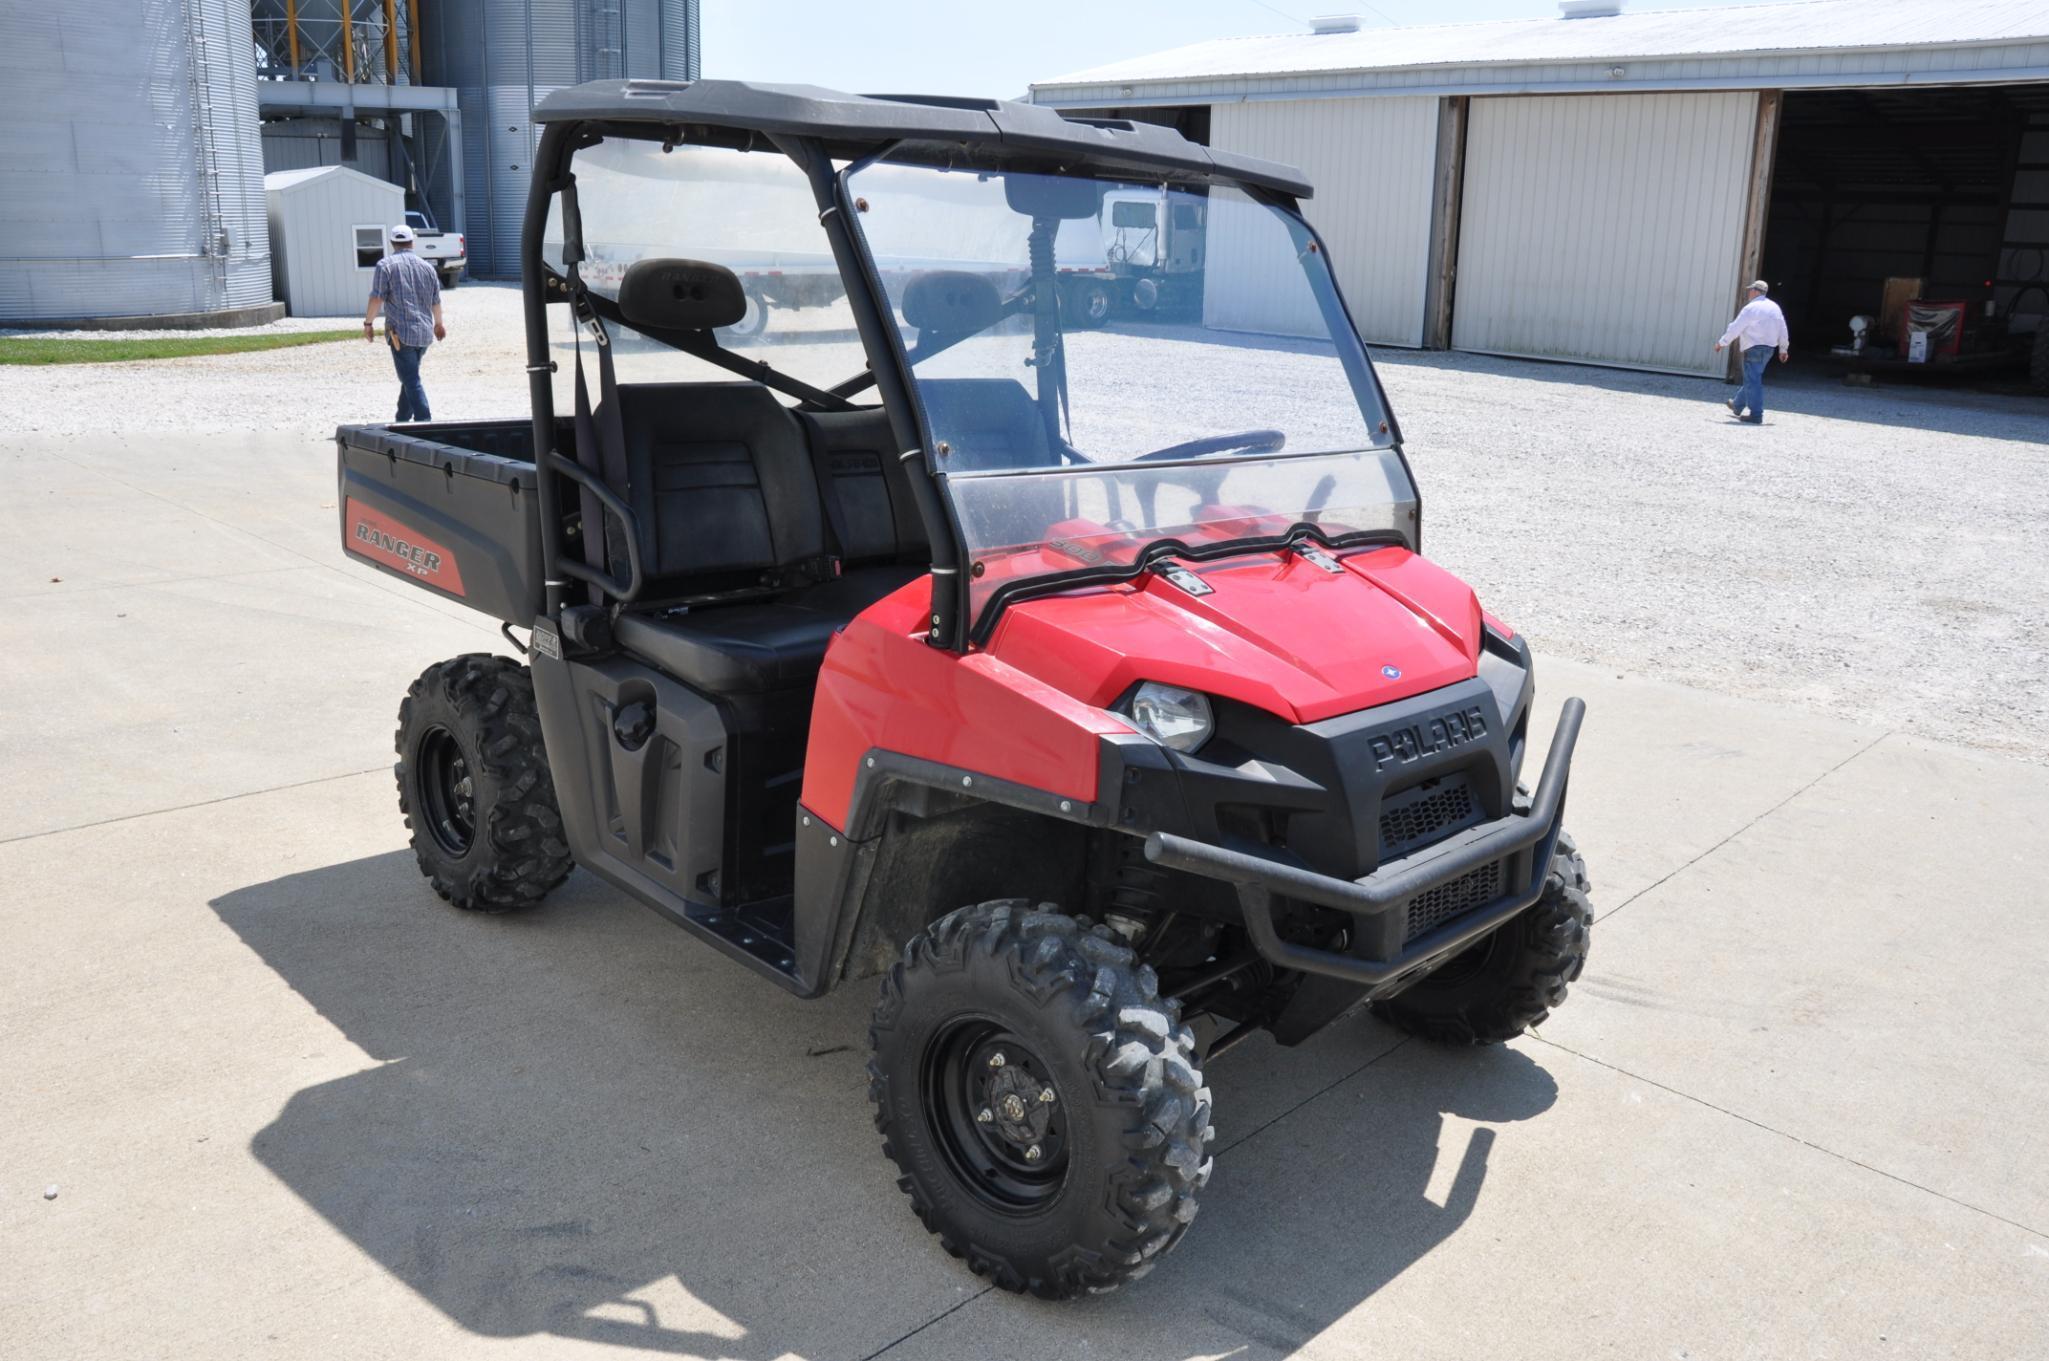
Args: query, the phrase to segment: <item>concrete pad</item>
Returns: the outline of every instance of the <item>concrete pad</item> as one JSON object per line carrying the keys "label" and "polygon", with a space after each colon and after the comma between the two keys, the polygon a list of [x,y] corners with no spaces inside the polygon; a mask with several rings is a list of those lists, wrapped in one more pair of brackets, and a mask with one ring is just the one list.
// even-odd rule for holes
{"label": "concrete pad", "polygon": [[992,1291],[932,1323],[882,1355],[882,1361],[975,1357],[1096,1358],[1476,1358],[1692,1357],[1973,1358],[2035,1356],[2049,1333],[2049,1241],[1555,1049],[1528,1040],[1503,1049],[1451,1054],[1414,1042],[1220,1159],[1203,1209],[1184,1244],[1135,1287],[1097,1300],[1054,1307]]}
{"label": "concrete pad", "polygon": [[160,500],[225,531],[236,531],[293,553],[325,563],[340,559],[335,452],[331,429],[314,437],[288,432],[248,432],[202,436],[183,434],[147,436],[113,434],[93,439],[30,439],[19,444],[26,465],[70,469],[72,475]]}
{"label": "concrete pad", "polygon": [[133,821],[116,840],[90,829],[0,847],[0,872],[12,890],[0,911],[0,1040],[11,1059],[0,1136],[0,1236],[15,1247],[0,1330],[10,1354],[41,1357],[134,1354],[196,1355],[456,1355],[497,1339],[591,1342],[700,1356],[865,1355],[974,1289],[911,1219],[879,1153],[863,1078],[867,989],[807,1005],[730,964],[581,874],[543,911],[503,919],[460,913],[432,897],[406,854],[383,773]]}
{"label": "concrete pad", "polygon": [[[0,1166],[17,1169],[0,1228],[32,1258],[0,1329],[43,1356],[108,1354],[145,1318],[166,1350],[277,1354],[395,1338],[397,1354],[461,1355],[491,1342],[586,1341],[711,1357],[862,1356],[980,1288],[912,1219],[874,1137],[862,1069],[873,985],[857,984],[819,1004],[792,1000],[581,873],[537,912],[505,917],[466,915],[435,900],[404,850],[388,776],[381,772],[129,821],[117,840],[94,828],[0,846],[0,874],[18,890],[0,910],[0,1043],[15,1059],[0,1137]],[[1228,1145],[1393,1049],[1399,1037],[1361,1017],[1294,1051],[1255,1040],[1217,1080]],[[222,1329],[249,1298],[265,1302],[250,1323]]]}
{"label": "concrete pad", "polygon": [[241,531],[213,524],[164,499],[59,457],[10,448],[0,452],[0,494],[17,513],[10,532],[0,543],[0,587],[13,599],[29,599],[121,585],[305,566],[304,559]]}
{"label": "concrete pad", "polygon": [[175,581],[18,600],[11,611],[11,636],[47,644],[9,648],[7,685],[0,687],[0,728],[9,734],[5,785],[0,787],[0,840],[389,765],[397,704],[424,666],[458,652],[506,650],[489,621],[473,613],[461,622],[419,603],[425,593],[391,582],[392,591],[328,568],[302,566],[230,577]]}
{"label": "concrete pad", "polygon": [[1484,1355],[1507,1336],[1529,1357],[1634,1354],[2019,1356],[2049,1328],[2049,1246],[2037,1236],[1546,1044],[1446,1055],[1359,1020],[1281,1057],[1258,1041],[1213,1065],[1224,1152],[1196,1231],[1146,1282],[1110,1299],[1062,1307],[986,1296],[908,1215],[870,1130],[860,1069],[869,989],[806,1004],[785,997],[579,873],[541,912],[499,919],[460,914],[430,897],[400,843],[383,772],[129,822],[0,846],[0,873],[16,890],[0,911],[0,1044],[12,1057],[0,1142],[15,1187],[0,1207],[0,1237],[24,1245],[0,1332],[37,1357],[124,1354],[142,1329],[167,1354],[502,1355],[866,1356],[909,1336],[887,1356]]}
{"label": "concrete pad", "polygon": [[1572,1002],[1544,1029],[1546,1038],[1990,1212],[2038,1228],[2049,1227],[2049,1173],[2037,1136],[2049,1099],[2049,990],[2041,966],[2049,951],[2049,920],[2039,911],[2043,809],[2049,809],[2049,769],[1906,738],[1890,738],[1833,773],[1687,871],[1597,926],[1592,959]]}
{"label": "concrete pad", "polygon": [[1525,775],[1534,784],[1564,699],[1575,695],[1587,701],[1588,713],[1575,754],[1567,823],[1589,863],[1597,914],[1608,912],[1683,867],[1881,737],[1883,732],[1797,709],[1742,700],[1540,655],[1536,660],[1537,689]]}

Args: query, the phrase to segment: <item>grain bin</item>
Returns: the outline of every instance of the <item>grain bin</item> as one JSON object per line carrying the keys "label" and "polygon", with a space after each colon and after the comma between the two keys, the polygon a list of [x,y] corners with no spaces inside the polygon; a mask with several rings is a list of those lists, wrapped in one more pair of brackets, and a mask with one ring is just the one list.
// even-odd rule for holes
{"label": "grain bin", "polygon": [[224,325],[274,317],[248,0],[100,0],[89,6],[34,0],[0,0],[0,120],[8,153],[0,162],[0,323],[148,319],[149,324]]}
{"label": "grain bin", "polygon": [[[533,105],[555,89],[588,80],[627,78],[695,79],[698,73],[698,0],[420,0],[422,59],[426,83],[457,88],[463,120],[465,165],[472,206],[466,227],[472,272],[485,276],[516,277],[518,241],[536,138],[531,119]],[[435,184],[429,196],[445,199],[445,184]]]}

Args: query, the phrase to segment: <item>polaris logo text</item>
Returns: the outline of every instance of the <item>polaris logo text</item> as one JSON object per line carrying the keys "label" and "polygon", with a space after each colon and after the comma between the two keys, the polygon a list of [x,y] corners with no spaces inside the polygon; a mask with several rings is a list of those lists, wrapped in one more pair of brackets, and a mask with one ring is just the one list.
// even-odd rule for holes
{"label": "polaris logo text", "polygon": [[390,534],[375,529],[360,520],[355,526],[355,538],[403,560],[414,573],[424,576],[439,575],[443,560],[441,554],[411,544]]}
{"label": "polaris logo text", "polygon": [[1376,735],[1369,741],[1377,772],[1384,771],[1392,766],[1409,764],[1425,756],[1443,752],[1485,737],[1488,732],[1484,712],[1478,706],[1433,716],[1423,723]]}

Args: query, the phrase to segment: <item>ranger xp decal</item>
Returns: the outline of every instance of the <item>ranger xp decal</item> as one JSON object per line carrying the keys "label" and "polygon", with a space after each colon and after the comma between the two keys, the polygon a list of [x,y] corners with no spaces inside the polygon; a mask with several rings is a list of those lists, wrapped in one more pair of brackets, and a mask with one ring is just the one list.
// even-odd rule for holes
{"label": "ranger xp decal", "polygon": [[401,523],[349,497],[345,504],[346,548],[354,554],[417,578],[455,596],[465,595],[460,573],[453,556],[444,546],[427,539]]}

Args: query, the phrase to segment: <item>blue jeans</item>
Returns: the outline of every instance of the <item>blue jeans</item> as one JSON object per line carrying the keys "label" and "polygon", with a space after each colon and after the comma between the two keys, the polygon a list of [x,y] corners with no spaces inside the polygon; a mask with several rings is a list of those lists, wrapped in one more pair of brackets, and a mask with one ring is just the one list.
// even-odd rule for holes
{"label": "blue jeans", "polygon": [[1767,344],[1748,347],[1743,351],[1743,381],[1735,400],[1735,406],[1739,413],[1748,410],[1750,420],[1761,422],[1764,414],[1763,395],[1763,379],[1764,373],[1775,351],[1775,347]]}
{"label": "blue jeans", "polygon": [[415,421],[426,421],[431,419],[428,401],[420,380],[420,365],[426,347],[398,346],[391,349],[400,385],[400,391],[395,419],[400,422]]}

